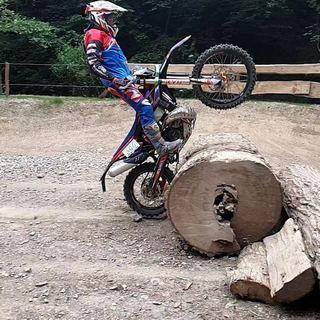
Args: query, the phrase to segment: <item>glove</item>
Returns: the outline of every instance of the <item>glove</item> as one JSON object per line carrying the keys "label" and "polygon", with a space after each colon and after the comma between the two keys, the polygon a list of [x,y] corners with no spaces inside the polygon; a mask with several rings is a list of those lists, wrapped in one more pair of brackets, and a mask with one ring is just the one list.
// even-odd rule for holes
{"label": "glove", "polygon": [[127,83],[126,79],[114,78],[112,81],[112,83],[120,87],[125,86]]}
{"label": "glove", "polygon": [[119,89],[121,90],[125,90],[137,82],[137,77],[133,75],[129,75],[124,79],[116,79],[117,82],[115,83],[119,85]]}

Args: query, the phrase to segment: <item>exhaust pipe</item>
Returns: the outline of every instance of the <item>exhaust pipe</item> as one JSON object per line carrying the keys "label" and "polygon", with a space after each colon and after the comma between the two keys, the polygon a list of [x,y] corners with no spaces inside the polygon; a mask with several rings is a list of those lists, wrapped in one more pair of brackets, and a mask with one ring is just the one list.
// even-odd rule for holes
{"label": "exhaust pipe", "polygon": [[122,161],[119,163],[114,165],[109,171],[109,176],[113,178],[133,168],[137,166],[137,164],[134,164],[126,163],[123,161]]}

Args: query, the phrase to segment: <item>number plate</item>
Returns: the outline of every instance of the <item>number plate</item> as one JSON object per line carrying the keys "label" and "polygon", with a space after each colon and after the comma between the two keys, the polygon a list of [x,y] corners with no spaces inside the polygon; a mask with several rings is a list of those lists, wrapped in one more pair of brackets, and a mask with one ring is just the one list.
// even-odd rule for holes
{"label": "number plate", "polygon": [[126,157],[130,157],[140,146],[140,145],[135,139],[131,141],[128,145],[123,151],[123,153]]}

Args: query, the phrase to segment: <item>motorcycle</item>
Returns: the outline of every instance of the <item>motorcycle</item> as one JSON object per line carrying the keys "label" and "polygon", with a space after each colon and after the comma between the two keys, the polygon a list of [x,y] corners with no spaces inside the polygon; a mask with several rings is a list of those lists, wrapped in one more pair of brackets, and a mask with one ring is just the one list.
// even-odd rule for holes
{"label": "motorcycle", "polygon": [[168,69],[173,53],[192,37],[188,36],[173,46],[167,55],[162,65],[156,67],[155,71],[148,68],[138,69],[134,73],[138,79],[137,83],[143,94],[152,104],[155,116],[161,130],[163,138],[168,141],[173,141],[179,139],[183,140],[182,147],[173,154],[158,155],[153,146],[143,131],[138,116],[136,116],[133,126],[129,133],[114,155],[101,178],[102,188],[106,193],[106,176],[115,177],[131,170],[124,181],[124,196],[129,206],[143,217],[156,219],[163,216],[165,210],[164,195],[175,175],[172,169],[172,165],[179,165],[179,153],[191,136],[196,120],[196,113],[191,106],[187,108],[179,105],[169,85],[192,85],[196,97],[206,105],[216,109],[228,109],[236,107],[247,99],[253,91],[256,80],[256,71],[254,63],[249,54],[239,47],[231,45],[223,45],[215,46],[207,50],[197,59],[191,76],[169,74]]}

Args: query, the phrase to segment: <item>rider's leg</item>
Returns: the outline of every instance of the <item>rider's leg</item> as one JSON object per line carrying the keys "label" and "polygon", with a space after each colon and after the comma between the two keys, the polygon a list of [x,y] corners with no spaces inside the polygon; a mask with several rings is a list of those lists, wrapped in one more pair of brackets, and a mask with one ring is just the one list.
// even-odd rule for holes
{"label": "rider's leg", "polygon": [[166,141],[162,138],[161,134],[160,129],[155,119],[154,115],[153,108],[148,100],[144,98],[142,94],[133,86],[132,86],[125,90],[121,90],[113,85],[109,89],[113,94],[121,98],[134,108],[137,113],[138,113],[144,132],[150,140],[159,155],[173,152],[177,150],[181,145],[183,141],[181,139],[171,142]]}

